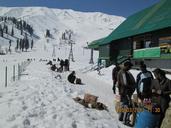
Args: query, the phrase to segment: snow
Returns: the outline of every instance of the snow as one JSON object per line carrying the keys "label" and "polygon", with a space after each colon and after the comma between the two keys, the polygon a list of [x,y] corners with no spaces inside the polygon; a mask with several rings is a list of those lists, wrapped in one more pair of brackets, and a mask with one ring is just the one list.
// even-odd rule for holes
{"label": "snow", "polygon": [[[6,128],[17,127],[31,127],[42,128],[46,127],[51,128],[62,127],[66,128],[75,127],[79,127],[83,128],[90,127],[92,128],[97,127],[104,127],[106,128],[115,127],[116,124],[112,123],[116,120],[106,111],[100,111],[88,109],[81,106],[73,101],[72,98],[78,96],[82,96],[85,92],[84,87],[72,85],[67,82],[66,77],[68,73],[66,72],[61,74],[62,76],[62,81],[54,78],[57,74],[50,71],[48,66],[41,62],[37,61],[31,63],[24,73],[29,75],[22,76],[20,81],[18,81],[14,84],[0,92],[0,108],[1,112],[0,119],[0,127],[6,126]],[[88,86],[87,84],[82,86]]]}
{"label": "snow", "polygon": [[58,42],[60,37],[61,39],[61,34],[66,30],[73,30],[77,37],[77,41],[76,42],[82,46],[85,46],[86,42],[90,42],[106,36],[120,24],[125,20],[125,18],[120,16],[113,16],[98,12],[80,12],[69,9],[52,9],[44,7],[19,7],[7,8],[1,7],[0,9],[1,15],[14,16],[18,18],[20,18],[26,21],[34,27],[35,33],[41,37],[45,37],[44,36],[46,29],[50,29],[52,34]]}
{"label": "snow", "polygon": [[[111,100],[102,93],[101,89],[96,88],[94,81],[100,82],[90,76],[81,72],[84,68],[89,67],[90,54],[90,50],[83,48],[86,46],[86,42],[94,40],[110,33],[113,25],[119,25],[125,18],[115,16],[111,16],[100,13],[84,13],[71,10],[65,10],[51,9],[39,7],[34,8],[30,7],[28,8],[0,8],[1,15],[21,17],[32,25],[36,34],[40,35],[40,40],[36,40],[33,51],[18,53],[12,52],[12,54],[8,54],[0,57],[0,64],[2,65],[0,68],[0,114],[0,128],[5,126],[5,128],[88,128],[107,128],[116,127],[121,124],[117,121],[117,117],[114,111],[113,96],[112,92],[109,87],[107,90],[111,96]],[[55,79],[56,74],[49,70],[49,66],[46,65],[47,61],[39,61],[42,60],[47,60],[60,57],[59,58],[67,59],[70,51],[70,46],[65,43],[61,43],[59,39],[61,35],[65,30],[72,30],[75,37],[71,37],[74,39],[73,50],[74,58],[75,62],[71,62],[71,71],[75,70],[77,74],[83,81],[86,84],[82,86],[76,86],[69,83],[66,78],[69,72],[65,72],[61,74],[63,80]],[[88,92],[98,96],[100,101],[108,105],[109,111],[101,111],[85,108],[71,99],[78,96],[83,98],[84,94]],[[13,74],[13,65],[16,65],[16,79],[17,77],[17,66],[28,59],[33,59],[30,64],[22,74],[20,80],[12,81]],[[54,38],[54,39],[44,37],[46,29],[49,29]],[[8,75],[7,86],[5,89],[5,67],[8,66]],[[97,62],[98,51],[94,51],[94,61]],[[55,53],[52,57],[53,51],[53,45],[55,48]],[[17,37],[20,36],[18,31]],[[106,21],[102,20],[106,17]]]}
{"label": "snow", "polygon": [[[91,41],[106,35],[110,33],[112,26],[117,25],[125,19],[121,17],[112,16],[97,12],[98,13],[84,13],[71,10],[67,10],[51,9],[39,7],[29,7],[25,8],[0,8],[1,15],[9,15],[19,17],[27,16],[24,18],[32,25],[36,33],[40,36],[40,40],[36,40],[36,42],[33,51],[18,53],[13,52],[10,54],[0,56],[0,99],[0,128],[79,128],[128,128],[118,121],[118,116],[114,109],[114,95],[112,91],[112,79],[111,74],[114,66],[110,66],[109,68],[103,68],[101,71],[101,75],[98,75],[97,71],[92,71],[90,67],[96,66],[98,54],[98,52],[94,50],[94,65],[89,64],[90,58],[90,49],[85,49],[85,42]],[[58,73],[52,72],[46,63],[50,59],[58,58],[67,59],[70,51],[70,45],[59,42],[60,34],[69,29],[74,31],[75,35],[74,39],[73,50],[74,58],[75,62],[70,62],[70,71],[76,70],[76,76],[81,78],[84,84],[80,86],[71,84],[67,81],[67,75],[71,72],[66,72],[60,73],[62,79],[57,79],[54,77],[60,74]],[[83,98],[85,93],[89,93],[98,96],[98,101],[102,102],[108,107],[109,111],[100,111],[93,109],[88,109],[77,103],[72,99],[78,96]],[[21,80],[12,81],[12,69],[13,65],[18,65],[27,60],[28,59],[32,59],[31,63],[27,66],[20,79]],[[4,82],[4,67],[7,66],[9,70],[8,77],[8,85],[5,89]],[[44,33],[47,28],[52,32],[54,39],[44,37]],[[135,78],[139,71],[135,70],[131,70]],[[53,47],[55,47],[55,54],[53,54]]]}
{"label": "snow", "polygon": [[[0,94],[0,108],[1,112],[0,119],[0,127],[13,128],[78,128],[97,128],[126,127],[119,122],[118,122],[116,113],[114,110],[114,96],[112,92],[111,69],[114,67],[112,66],[101,71],[103,75],[99,76],[96,71],[84,73],[81,72],[81,70],[76,70],[76,75],[80,77],[85,84],[80,86],[71,84],[66,79],[69,72],[65,72],[61,73],[62,79],[55,79],[55,76],[59,74],[59,73],[52,72],[46,64],[46,62],[36,60],[31,62],[24,74],[21,78],[21,80],[14,83],[9,86],[9,87],[1,89]],[[107,105],[109,109],[109,112],[105,111],[100,111],[92,109],[88,109],[73,101],[72,97],[73,98],[78,96],[83,97],[85,93],[90,93],[98,96],[100,101]],[[135,76],[138,72],[134,70],[130,70]]]}

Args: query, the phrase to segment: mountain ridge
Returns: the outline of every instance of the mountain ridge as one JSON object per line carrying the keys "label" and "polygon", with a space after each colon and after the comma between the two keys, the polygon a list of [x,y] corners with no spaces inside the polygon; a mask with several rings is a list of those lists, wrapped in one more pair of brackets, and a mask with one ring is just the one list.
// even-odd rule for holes
{"label": "mountain ridge", "polygon": [[83,12],[75,11],[71,9],[60,9],[44,7],[0,7],[1,16],[10,16],[24,19],[25,20],[30,24],[32,25],[35,31],[35,33],[41,37],[44,37],[45,33],[45,32],[48,28],[50,30],[52,35],[59,41],[63,32],[66,30],[72,30],[78,38],[76,38],[76,42],[81,42],[81,44],[85,44],[85,42],[90,42],[99,38],[106,36],[111,32],[120,24],[125,20],[125,18],[120,16],[114,16],[99,12]]}

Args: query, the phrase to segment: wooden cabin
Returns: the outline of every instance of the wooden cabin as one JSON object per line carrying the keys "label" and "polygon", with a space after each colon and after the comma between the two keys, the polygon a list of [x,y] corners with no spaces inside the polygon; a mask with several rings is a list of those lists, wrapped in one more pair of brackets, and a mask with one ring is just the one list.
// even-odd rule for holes
{"label": "wooden cabin", "polygon": [[139,61],[144,60],[146,64],[150,67],[170,68],[171,70],[171,0],[162,0],[158,3],[152,6],[134,14],[129,17],[110,34],[100,42],[98,42],[99,52],[99,58],[104,59],[108,62],[108,66],[114,63],[121,63],[125,61],[126,60],[131,58],[135,65],[138,64]]}

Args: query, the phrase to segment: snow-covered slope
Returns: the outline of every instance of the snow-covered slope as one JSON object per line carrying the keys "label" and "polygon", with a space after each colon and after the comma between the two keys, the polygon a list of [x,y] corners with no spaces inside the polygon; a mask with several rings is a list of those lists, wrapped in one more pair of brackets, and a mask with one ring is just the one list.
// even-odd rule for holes
{"label": "snow-covered slope", "polygon": [[75,11],[68,9],[69,10],[63,9],[64,10],[58,9],[51,9],[44,7],[15,7],[11,8],[1,7],[0,10],[0,14],[3,15],[21,18],[28,22],[29,24],[33,25],[33,27],[35,31],[40,37],[44,37],[44,36],[46,29],[49,29],[54,38],[56,38],[59,42],[59,38],[61,38],[62,33],[66,30],[71,30],[73,31],[76,38],[74,38],[76,42],[82,45],[85,45],[86,43],[108,35],[113,30],[122,22],[123,22],[125,18],[117,16],[108,15],[103,13],[97,12],[88,12],[86,13]]}
{"label": "snow-covered slope", "polygon": [[[119,24],[125,19],[121,17],[111,16],[101,13],[84,13],[71,10],[63,10],[43,8],[39,7],[35,8],[28,7],[30,8],[0,8],[0,14],[3,15],[14,16],[19,18],[21,17],[34,27],[36,34],[39,34],[40,38],[36,43],[36,47],[31,51],[21,53],[14,53],[0,56],[0,124],[0,128],[128,128],[118,121],[118,116],[114,109],[114,96],[112,90],[112,80],[111,75],[113,66],[101,70],[102,75],[98,75],[97,71],[89,72],[83,72],[89,70],[89,67],[93,65],[89,65],[90,55],[90,50],[75,46],[83,46],[85,42],[94,40],[103,37],[108,34]],[[50,59],[59,57],[61,59],[65,59],[69,56],[70,46],[66,44],[60,44],[58,39],[61,38],[62,33],[67,30],[72,30],[74,38],[76,44],[73,46],[74,62],[70,61],[70,69],[71,71],[75,70],[78,77],[81,78],[85,85],[77,86],[71,84],[67,81],[67,77],[70,72],[66,72],[60,73],[62,79],[55,79],[55,76],[60,74],[51,71],[49,66],[44,61]],[[99,97],[98,100],[108,106],[108,111],[101,111],[86,108],[74,102],[72,98],[77,97],[75,96],[83,97],[85,93],[90,93]],[[20,73],[19,67],[28,59],[31,59],[32,61],[25,71],[21,73],[21,78],[18,77]],[[49,29],[54,38],[44,38],[45,29]],[[132,70],[131,71],[136,78],[138,71]],[[53,56],[55,50],[51,47],[56,45],[56,56]],[[94,55],[94,61],[97,61],[97,51]],[[52,62],[57,64],[58,67],[60,65],[56,62]],[[8,79],[4,79],[6,75]],[[1,41],[5,40],[0,38]],[[4,84],[6,80],[7,84]],[[6,70],[7,75],[5,74]]]}

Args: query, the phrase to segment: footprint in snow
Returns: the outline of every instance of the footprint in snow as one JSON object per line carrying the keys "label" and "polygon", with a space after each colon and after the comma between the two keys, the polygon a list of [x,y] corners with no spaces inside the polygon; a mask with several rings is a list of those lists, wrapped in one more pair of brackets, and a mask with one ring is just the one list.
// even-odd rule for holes
{"label": "footprint in snow", "polygon": [[24,127],[30,126],[30,124],[31,124],[29,119],[25,119],[23,122]]}
{"label": "footprint in snow", "polygon": [[58,118],[57,117],[56,113],[55,116],[54,114],[52,118],[54,119]]}
{"label": "footprint in snow", "polygon": [[77,128],[77,126],[76,121],[73,121],[72,124],[72,128]]}
{"label": "footprint in snow", "polygon": [[23,106],[22,109],[25,111],[28,107],[27,106]]}
{"label": "footprint in snow", "polygon": [[16,120],[16,116],[14,115],[13,115],[7,119],[8,122],[12,122],[12,121]]}
{"label": "footprint in snow", "polygon": [[18,96],[19,92],[17,92],[16,91],[15,96]]}
{"label": "footprint in snow", "polygon": [[19,126],[17,125],[15,125],[10,128],[19,128]]}
{"label": "footprint in snow", "polygon": [[8,102],[12,102],[13,100],[14,99],[9,99]]}

